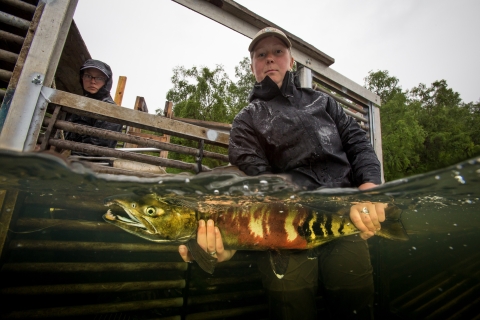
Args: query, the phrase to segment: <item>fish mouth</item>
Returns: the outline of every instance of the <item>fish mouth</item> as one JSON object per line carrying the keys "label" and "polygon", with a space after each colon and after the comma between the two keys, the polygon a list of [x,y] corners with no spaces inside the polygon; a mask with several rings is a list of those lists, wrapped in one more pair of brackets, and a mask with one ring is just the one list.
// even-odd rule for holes
{"label": "fish mouth", "polygon": [[[145,224],[132,214],[127,207],[118,201],[113,200],[109,200],[104,202],[105,206],[109,206],[116,205],[120,206],[127,214],[129,218],[119,215],[114,215],[109,207],[105,215],[103,216],[105,220],[113,221],[135,227],[141,228],[148,232],[151,232],[150,229],[145,226]],[[156,231],[152,224],[152,229]]]}

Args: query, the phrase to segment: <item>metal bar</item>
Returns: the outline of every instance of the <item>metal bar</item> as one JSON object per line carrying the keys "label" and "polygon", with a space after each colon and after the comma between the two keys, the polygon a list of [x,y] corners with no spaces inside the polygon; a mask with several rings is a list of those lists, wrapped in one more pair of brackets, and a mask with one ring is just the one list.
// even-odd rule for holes
{"label": "metal bar", "polygon": [[260,311],[264,311],[268,309],[268,305],[263,304],[261,305],[246,306],[239,308],[228,309],[205,312],[189,314],[184,318],[187,320],[201,320],[208,319],[206,320],[215,319],[222,319],[231,317],[235,317],[251,313],[255,313]]}
{"label": "metal bar", "polygon": [[314,86],[314,90],[320,91],[327,94],[337,101],[339,103],[346,106],[347,107],[357,111],[365,115],[369,114],[368,113],[367,109],[364,107],[355,104],[348,101],[344,98],[340,96],[338,96],[327,90],[319,86]]}
{"label": "metal bar", "polygon": [[[27,56],[13,96],[9,106],[7,115],[0,134],[0,148],[18,151],[31,151],[35,145],[37,138],[32,139],[28,137],[29,132],[35,132],[41,124],[41,120],[34,118],[35,111],[43,82],[50,83],[53,79],[52,67],[56,68],[59,52],[57,45],[61,43],[63,29],[70,27],[73,14],[71,6],[76,7],[77,0],[67,0],[63,1],[49,1],[44,3],[43,11],[29,51],[36,54]],[[27,143],[34,139],[33,145]]]}
{"label": "metal bar", "polygon": [[13,73],[11,71],[0,69],[0,80],[8,83],[12,77]]}
{"label": "metal bar", "polygon": [[[467,290],[461,292],[457,292],[451,297],[446,297],[448,298],[447,302],[442,305],[433,312],[423,319],[425,320],[432,319],[439,319],[445,317],[442,314],[458,306],[460,301],[466,300],[470,297],[476,297],[479,289],[480,288],[480,284],[475,284]],[[476,276],[472,278],[478,278]]]}
{"label": "metal bar", "polygon": [[337,86],[345,88],[350,95],[366,103],[371,101],[380,106],[380,99],[377,95],[328,67],[335,61],[330,57],[313,46],[285,30],[233,1],[229,0],[223,0],[221,8],[213,4],[206,1],[182,0],[172,0],[211,19],[239,33],[251,38],[261,29],[268,26],[272,26],[283,30],[291,40],[292,44],[292,53],[295,60],[306,65],[308,61],[308,67]]}
{"label": "metal bar", "polygon": [[15,64],[17,60],[19,55],[15,53],[1,49],[0,50],[0,60],[14,64]]}
{"label": "metal bar", "polygon": [[202,279],[198,281],[192,280],[191,286],[193,287],[205,285],[211,286],[218,285],[228,285],[242,283],[252,282],[256,282],[261,280],[261,275],[259,274],[254,274],[252,275],[245,276],[226,278],[210,278]]}
{"label": "metal bar", "polygon": [[311,89],[312,87],[312,77],[311,70],[308,68],[302,65],[300,65],[298,71],[299,78],[300,82],[300,86],[303,88],[307,88]]}
{"label": "metal bar", "polygon": [[157,115],[153,115],[123,107],[119,108],[104,102],[49,88],[44,87],[42,90],[43,94],[53,103],[64,106],[63,110],[68,112],[87,116],[116,123],[122,123],[134,127],[177,136],[184,138],[198,141],[204,138],[206,143],[220,146],[227,147],[229,143],[229,135],[218,131],[188,124]]}
{"label": "metal bar", "polygon": [[182,306],[183,300],[182,298],[168,298],[170,299],[154,300],[143,300],[127,302],[102,304],[61,307],[39,309],[20,311],[14,311],[3,315],[4,319],[33,318],[58,317],[65,317],[111,313],[115,313],[124,311],[145,310],[160,308],[169,308]]}
{"label": "metal bar", "polygon": [[381,165],[381,175],[382,183],[385,183],[384,174],[383,155],[382,142],[381,127],[380,114],[380,110],[376,105],[375,107],[371,102],[369,107],[370,129],[370,134],[371,142],[373,146],[378,159]]}
{"label": "metal bar", "polygon": [[26,38],[10,33],[3,30],[0,30],[0,38],[3,40],[14,43],[18,45],[22,45],[25,39]]}
{"label": "metal bar", "polygon": [[259,290],[242,291],[236,292],[223,293],[206,295],[190,296],[187,301],[188,301],[188,305],[195,305],[214,302],[223,302],[227,300],[236,300],[248,298],[252,297],[261,296],[265,294],[264,290],[259,289]]}
{"label": "metal bar", "polygon": [[17,86],[31,45],[40,20],[45,4],[44,2],[40,2],[37,7],[24,41],[12,75],[7,88],[4,99],[0,108],[0,139],[1,137],[1,132],[15,94],[17,91]]}
{"label": "metal bar", "polygon": [[2,3],[6,4],[10,6],[21,10],[32,14],[35,12],[36,8],[36,6],[23,1],[17,0],[0,0],[0,3]]}
{"label": "metal bar", "polygon": [[[61,20],[61,24],[58,28],[58,30],[49,61],[45,74],[43,85],[50,87],[54,83],[54,79],[58,64],[73,20],[73,16],[77,5],[78,0],[69,0],[65,1],[67,5],[65,8],[58,4],[52,4],[52,6],[47,6],[41,17],[46,14],[46,18],[57,19]],[[29,126],[23,149],[25,151],[34,151],[41,128],[41,124],[46,112],[48,103],[48,99],[41,95],[38,100],[34,110],[30,126]]]}
{"label": "metal bar", "polygon": [[91,262],[65,263],[65,262],[38,263],[27,262],[29,263],[5,263],[2,267],[1,272],[6,273],[10,272],[17,273],[25,272],[42,273],[48,273],[52,272],[57,273],[98,272],[135,272],[149,270],[175,270],[184,271],[188,268],[188,263],[182,262],[114,262],[99,263]]}
{"label": "metal bar", "polygon": [[40,229],[43,230],[47,228],[51,230],[55,230],[84,231],[90,231],[113,232],[123,232],[122,230],[110,224],[105,222],[76,220],[58,219],[27,218],[21,218],[16,221],[15,228],[33,228],[36,230]]}
{"label": "metal bar", "polygon": [[[198,150],[194,148],[177,145],[169,143],[161,142],[150,139],[146,139],[138,136],[129,135],[82,125],[72,123],[67,121],[57,120],[55,123],[55,127],[62,130],[81,134],[97,136],[95,135],[108,139],[127,142],[141,146],[154,148],[176,152],[194,156],[198,154]],[[226,155],[208,151],[204,151],[204,157],[206,157],[223,161],[228,162],[228,156]],[[44,124],[49,125],[51,120],[48,118],[44,118]]]}
{"label": "metal bar", "polygon": [[124,292],[142,290],[170,289],[173,288],[185,288],[185,280],[158,281],[119,282],[95,283],[85,283],[79,284],[75,283],[55,285],[24,286],[22,287],[9,287],[0,289],[0,294],[17,295],[33,295],[56,294],[67,294],[90,293],[119,292]]}
{"label": "metal bar", "polygon": [[22,240],[11,240],[9,247],[12,250],[40,250],[63,251],[80,251],[84,250],[107,251],[121,251],[144,252],[178,252],[178,245],[161,244],[161,245],[154,243],[123,243],[91,242],[57,241]]}
{"label": "metal bar", "polygon": [[18,192],[12,191],[0,190],[0,258],[4,256],[6,249],[7,245],[7,237],[9,232],[9,228],[12,221],[16,202],[17,202]]}
{"label": "metal bar", "polygon": [[[197,167],[196,164],[188,163],[176,160],[162,158],[140,154],[118,151],[112,148],[95,146],[90,144],[81,143],[57,139],[50,139],[48,143],[53,146],[63,149],[67,149],[89,154],[103,156],[113,157],[151,164],[154,165],[168,167],[178,168],[178,169],[195,171]],[[210,171],[211,169],[206,166],[202,166],[204,171]]]}
{"label": "metal bar", "polygon": [[0,11],[0,23],[2,23],[18,28],[22,30],[28,30],[31,22],[27,20],[23,19],[7,13]]}

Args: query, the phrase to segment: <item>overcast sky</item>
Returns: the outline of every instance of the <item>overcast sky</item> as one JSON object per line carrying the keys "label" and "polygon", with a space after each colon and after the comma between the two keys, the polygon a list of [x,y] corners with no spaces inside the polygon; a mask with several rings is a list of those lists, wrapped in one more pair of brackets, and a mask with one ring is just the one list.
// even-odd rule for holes
{"label": "overcast sky", "polygon": [[[444,79],[454,91],[459,92],[464,102],[480,102],[480,18],[480,1],[476,0],[314,0],[238,0],[236,2],[287,30],[335,59],[331,68],[348,78],[362,85],[369,71],[388,70],[390,74],[398,78],[403,89],[410,89],[422,82],[428,86],[434,81]],[[79,0],[74,19],[93,58],[107,62],[113,68],[114,82],[112,93],[113,97],[119,75],[128,77],[122,106],[133,108],[136,96],[144,96],[150,113],[164,106],[167,91],[172,88],[171,79],[173,68],[177,66],[206,66],[213,69],[218,63],[222,65],[234,81],[234,68],[248,53],[247,49],[250,39],[231,30],[172,1],[164,0]]]}

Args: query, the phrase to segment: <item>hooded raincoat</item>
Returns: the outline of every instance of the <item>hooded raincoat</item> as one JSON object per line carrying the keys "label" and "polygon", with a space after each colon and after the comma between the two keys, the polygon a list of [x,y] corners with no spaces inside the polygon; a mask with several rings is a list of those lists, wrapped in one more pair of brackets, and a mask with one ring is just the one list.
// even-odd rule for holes
{"label": "hooded raincoat", "polygon": [[295,74],[287,71],[281,89],[267,76],[262,82],[256,83],[249,97],[250,103],[234,119],[230,135],[229,158],[231,164],[237,166],[248,175],[256,175],[264,173],[287,173],[291,175],[294,182],[308,189],[314,189],[320,187],[356,187],[367,182],[381,184],[381,173],[380,164],[365,132],[352,117],[348,116],[333,98],[323,93],[310,89],[300,88]]}
{"label": "hooded raincoat", "polygon": [[[101,61],[90,59],[85,61],[85,62],[80,69],[80,82],[83,87],[82,77],[85,69],[92,68],[98,69],[106,75],[107,79],[103,87],[96,93],[92,94],[84,90],[84,96],[97,100],[113,104],[115,103],[110,94],[110,91],[112,87],[112,78],[113,74],[109,65]],[[67,119],[69,121],[75,123],[113,131],[119,132],[123,129],[121,124],[113,123],[84,116],[74,114],[70,114]],[[65,136],[66,140],[85,143],[104,147],[115,148],[117,141],[69,132]],[[72,152],[72,154],[81,155],[80,153]]]}

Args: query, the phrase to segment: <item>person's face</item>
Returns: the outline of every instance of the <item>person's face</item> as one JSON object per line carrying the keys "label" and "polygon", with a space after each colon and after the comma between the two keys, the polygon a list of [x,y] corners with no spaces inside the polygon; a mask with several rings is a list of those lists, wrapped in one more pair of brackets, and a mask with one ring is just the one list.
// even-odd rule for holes
{"label": "person's face", "polygon": [[104,86],[107,79],[107,77],[104,73],[97,69],[93,68],[87,68],[89,69],[85,69],[82,77],[83,85],[84,90],[92,94],[96,93]]}
{"label": "person's face", "polygon": [[278,86],[280,89],[286,72],[292,68],[294,60],[284,42],[275,36],[270,36],[261,40],[255,45],[252,58],[251,68],[257,82],[261,82],[268,75]]}

